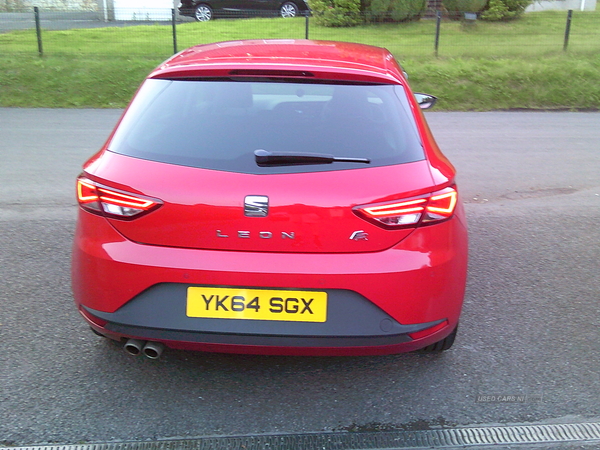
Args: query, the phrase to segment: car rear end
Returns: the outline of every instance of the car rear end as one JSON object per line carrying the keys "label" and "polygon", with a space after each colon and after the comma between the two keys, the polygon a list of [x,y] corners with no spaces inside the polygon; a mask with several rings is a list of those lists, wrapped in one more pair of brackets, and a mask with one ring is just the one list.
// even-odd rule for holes
{"label": "car rear end", "polygon": [[466,278],[467,238],[464,215],[454,180],[454,169],[438,150],[399,66],[387,51],[361,45],[307,41],[256,41],[198,46],[172,58],[148,76],[105,147],[86,164],[78,182],[79,214],[73,254],[73,291],[79,310],[96,332],[114,339],[157,343],[176,348],[241,353],[350,355],[396,353],[434,345],[454,333],[460,314]]}

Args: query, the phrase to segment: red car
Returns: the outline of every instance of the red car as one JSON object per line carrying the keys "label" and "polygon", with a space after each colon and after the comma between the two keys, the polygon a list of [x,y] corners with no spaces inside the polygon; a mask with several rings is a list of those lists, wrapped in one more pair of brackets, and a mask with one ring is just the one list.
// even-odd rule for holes
{"label": "red car", "polygon": [[467,265],[467,231],[464,213],[455,182],[455,169],[438,148],[421,112],[436,99],[422,94],[413,95],[400,66],[386,49],[350,43],[300,40],[232,41],[193,47],[170,58],[147,77],[103,148],[86,163],[76,183],[79,208],[72,263],[72,280],[75,302],[81,314],[97,334],[123,342],[127,351],[157,359],[165,347],[216,352],[309,355],[350,355],[383,354],[420,350],[435,352],[449,348],[454,341],[464,296]]}

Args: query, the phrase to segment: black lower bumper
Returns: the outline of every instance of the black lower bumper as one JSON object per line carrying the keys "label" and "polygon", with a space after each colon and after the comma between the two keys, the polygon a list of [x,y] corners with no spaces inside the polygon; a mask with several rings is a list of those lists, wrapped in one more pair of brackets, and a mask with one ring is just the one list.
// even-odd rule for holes
{"label": "black lower bumper", "polygon": [[342,347],[394,345],[412,341],[409,334],[435,326],[445,320],[406,325],[401,324],[378,307],[356,292],[345,290],[326,290],[328,299],[326,321],[321,323],[266,320],[222,319],[190,317],[186,315],[187,294],[188,284],[165,283],[156,285],[142,293],[113,313],[108,313],[81,306],[86,313],[107,322],[103,327],[106,332],[152,340],[162,340],[214,344],[296,347]]}

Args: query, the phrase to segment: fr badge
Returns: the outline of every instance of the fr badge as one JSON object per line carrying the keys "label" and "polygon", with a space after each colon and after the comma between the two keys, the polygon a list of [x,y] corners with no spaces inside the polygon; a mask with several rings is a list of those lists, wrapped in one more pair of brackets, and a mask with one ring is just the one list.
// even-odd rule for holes
{"label": "fr badge", "polygon": [[349,239],[352,240],[358,241],[363,240],[368,240],[368,233],[363,231],[364,230],[361,230],[353,232]]}

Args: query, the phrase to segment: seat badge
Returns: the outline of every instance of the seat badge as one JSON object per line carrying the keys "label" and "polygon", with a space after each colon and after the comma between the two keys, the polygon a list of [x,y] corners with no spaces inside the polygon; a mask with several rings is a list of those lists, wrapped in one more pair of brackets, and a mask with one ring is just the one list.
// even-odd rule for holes
{"label": "seat badge", "polygon": [[268,215],[269,201],[267,196],[251,195],[245,196],[244,205],[244,215],[248,217],[265,217]]}

